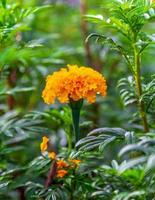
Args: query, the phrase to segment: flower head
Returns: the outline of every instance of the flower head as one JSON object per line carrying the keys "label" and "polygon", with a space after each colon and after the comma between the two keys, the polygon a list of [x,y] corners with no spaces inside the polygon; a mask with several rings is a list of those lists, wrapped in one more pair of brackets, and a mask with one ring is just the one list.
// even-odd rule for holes
{"label": "flower head", "polygon": [[40,144],[41,152],[45,152],[47,150],[48,146],[49,138],[48,139],[45,135],[42,139],[42,143]]}
{"label": "flower head", "polygon": [[68,65],[68,69],[64,68],[57,72],[55,72],[51,75],[48,76],[46,81],[46,85],[43,91],[42,96],[46,104],[53,104],[56,98],[62,103],[68,103],[71,98],[73,101],[77,101],[84,98],[90,103],[91,103],[95,102],[96,98],[96,94],[101,94],[102,96],[106,96],[106,93],[107,87],[105,78],[98,72],[94,70],[91,68],[83,67],[79,67],[76,65]]}
{"label": "flower head", "polygon": [[59,178],[63,178],[68,172],[65,170],[58,170],[57,173],[57,177]]}
{"label": "flower head", "polygon": [[63,160],[58,160],[57,163],[57,168],[60,169],[66,167],[68,167],[68,164]]}

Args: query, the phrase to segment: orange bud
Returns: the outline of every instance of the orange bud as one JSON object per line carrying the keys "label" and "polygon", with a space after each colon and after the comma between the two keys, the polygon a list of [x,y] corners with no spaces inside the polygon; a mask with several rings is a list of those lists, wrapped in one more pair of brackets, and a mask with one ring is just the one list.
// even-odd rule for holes
{"label": "orange bud", "polygon": [[40,145],[41,152],[45,152],[46,151],[48,146],[49,138],[48,139],[45,135],[42,139],[42,143]]}

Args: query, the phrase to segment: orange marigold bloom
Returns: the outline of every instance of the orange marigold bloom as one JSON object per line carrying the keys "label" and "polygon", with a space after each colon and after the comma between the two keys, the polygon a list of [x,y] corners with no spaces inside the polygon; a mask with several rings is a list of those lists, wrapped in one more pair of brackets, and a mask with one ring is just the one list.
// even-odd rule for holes
{"label": "orange marigold bloom", "polygon": [[57,177],[59,178],[63,178],[68,172],[65,170],[58,170],[57,173]]}
{"label": "orange marigold bloom", "polygon": [[40,144],[41,152],[43,152],[47,150],[48,146],[49,138],[48,139],[45,135],[42,139],[42,143]]}
{"label": "orange marigold bloom", "polygon": [[68,103],[70,98],[74,101],[77,101],[84,98],[90,103],[91,103],[95,102],[96,98],[96,94],[101,94],[102,96],[106,96],[106,93],[107,87],[105,78],[100,73],[96,71],[91,68],[81,66],[81,67],[76,66],[78,65],[68,65],[68,69],[64,68],[57,72],[55,72],[51,75],[47,76],[46,83],[46,85],[43,91],[42,96],[45,102],[45,103],[50,104],[54,103],[55,99],[58,98],[58,100],[62,103]]}
{"label": "orange marigold bloom", "polygon": [[56,153],[54,152],[48,152],[48,155],[50,159],[55,160],[56,158]]}
{"label": "orange marigold bloom", "polygon": [[68,167],[68,164],[63,160],[58,160],[57,163],[57,168],[59,169],[64,167]]}
{"label": "orange marigold bloom", "polygon": [[68,161],[70,161],[70,162],[75,164],[78,165],[81,163],[81,160],[73,159]]}

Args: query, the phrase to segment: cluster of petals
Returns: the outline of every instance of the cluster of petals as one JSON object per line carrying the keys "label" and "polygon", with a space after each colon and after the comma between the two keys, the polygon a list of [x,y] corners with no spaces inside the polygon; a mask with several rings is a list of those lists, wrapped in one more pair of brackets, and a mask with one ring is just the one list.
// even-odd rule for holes
{"label": "cluster of petals", "polygon": [[[51,160],[55,160],[57,165],[56,177],[58,178],[62,178],[68,174],[68,168],[75,169],[77,168],[81,161],[82,160],[74,159],[69,159],[68,162],[67,162],[62,159],[58,160],[57,157],[56,153],[54,152],[48,152],[48,156]],[[49,138],[45,136],[42,139],[42,141],[40,145],[41,152],[43,153],[49,150],[48,149]]]}
{"label": "cluster of petals", "polygon": [[59,169],[63,168],[68,167],[68,164],[63,160],[58,160],[57,163],[57,168]]}
{"label": "cluster of petals", "polygon": [[68,65],[68,68],[64,68],[60,69],[60,71],[55,72],[47,77],[46,81],[46,85],[42,93],[42,96],[45,102],[45,103],[50,104],[54,103],[56,98],[62,103],[68,103],[71,98],[73,101],[77,101],[81,99],[85,99],[90,103],[92,103],[96,101],[96,94],[100,94],[102,96],[106,96],[106,93],[107,87],[105,78],[100,73],[96,71],[91,68],[80,66],[82,67],[78,67],[77,65]]}
{"label": "cluster of petals", "polygon": [[67,168],[74,169],[76,169],[80,163],[81,161],[82,160],[73,159],[68,161],[73,164],[69,164],[65,161],[61,159],[62,160],[59,160],[55,163],[57,163],[57,172],[56,174],[57,178],[62,178],[68,174],[68,172]]}

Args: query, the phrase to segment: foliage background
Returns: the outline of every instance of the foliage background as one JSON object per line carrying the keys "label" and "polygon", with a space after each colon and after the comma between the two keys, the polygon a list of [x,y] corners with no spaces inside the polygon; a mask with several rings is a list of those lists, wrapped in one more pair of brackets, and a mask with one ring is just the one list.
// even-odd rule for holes
{"label": "foliage background", "polygon": [[[121,78],[126,78],[131,75],[126,63],[118,51],[112,50],[110,45],[104,45],[91,38],[87,44],[85,41],[89,34],[94,33],[101,34],[118,39],[128,48],[129,42],[115,30],[111,30],[104,26],[97,20],[86,18],[85,15],[97,16],[102,15],[108,19],[110,13],[110,9],[104,5],[109,1],[83,0],[84,1],[69,0],[49,0],[45,1],[35,0],[24,0],[9,1],[2,0],[0,2],[0,159],[0,199],[36,199],[40,198],[53,199],[61,199],[60,196],[63,195],[62,199],[67,199],[69,181],[76,179],[84,180],[87,185],[77,186],[75,196],[75,200],[81,191],[85,194],[80,199],[129,199],[135,195],[137,199],[153,199],[155,183],[154,176],[154,138],[155,120],[154,103],[150,111],[149,117],[151,129],[150,134],[146,138],[142,132],[142,128],[139,122],[136,105],[130,106],[126,108],[120,96],[120,89],[117,85]],[[90,105],[85,102],[81,118],[81,129],[82,137],[86,136],[91,130],[101,127],[119,127],[123,128],[113,135],[110,130],[107,137],[114,137],[108,147],[104,150],[105,139],[100,141],[100,151],[94,151],[93,156],[86,152],[80,155],[85,164],[80,169],[80,176],[66,179],[64,189],[54,186],[53,191],[44,191],[43,187],[50,165],[49,159],[43,159],[40,155],[40,144],[42,136],[46,135],[51,138],[52,144],[52,148],[61,155],[67,158],[65,130],[70,129],[72,132],[70,112],[68,108],[58,103],[49,106],[45,105],[41,97],[41,93],[45,83],[45,76],[69,63],[90,66],[104,74],[107,80],[108,86],[108,96],[104,99],[99,97],[95,104]],[[152,45],[142,54],[142,77],[144,77],[144,83],[149,83],[153,74],[155,73],[154,63],[155,55],[154,46]],[[128,148],[119,153],[121,155],[138,147],[140,151],[145,151],[145,157],[142,152],[138,154],[141,163],[145,161],[144,165],[130,169],[135,163],[127,165],[122,161],[130,159],[131,155],[128,155],[123,158],[118,157],[118,153],[122,147]],[[152,17],[150,22],[145,25],[143,29],[149,34],[154,34],[154,17]],[[153,141],[145,149],[143,145],[138,143],[144,139]],[[151,169],[150,179],[145,177],[145,170],[150,173],[149,168]],[[132,94],[132,80],[128,91],[128,95]],[[133,142],[135,146],[123,146]],[[124,172],[122,177],[118,172]],[[84,173],[87,168],[88,174]],[[139,165],[139,160],[135,160]],[[124,170],[129,168],[129,172]],[[94,175],[90,174],[93,170]],[[131,77],[127,80],[131,81]]]}

